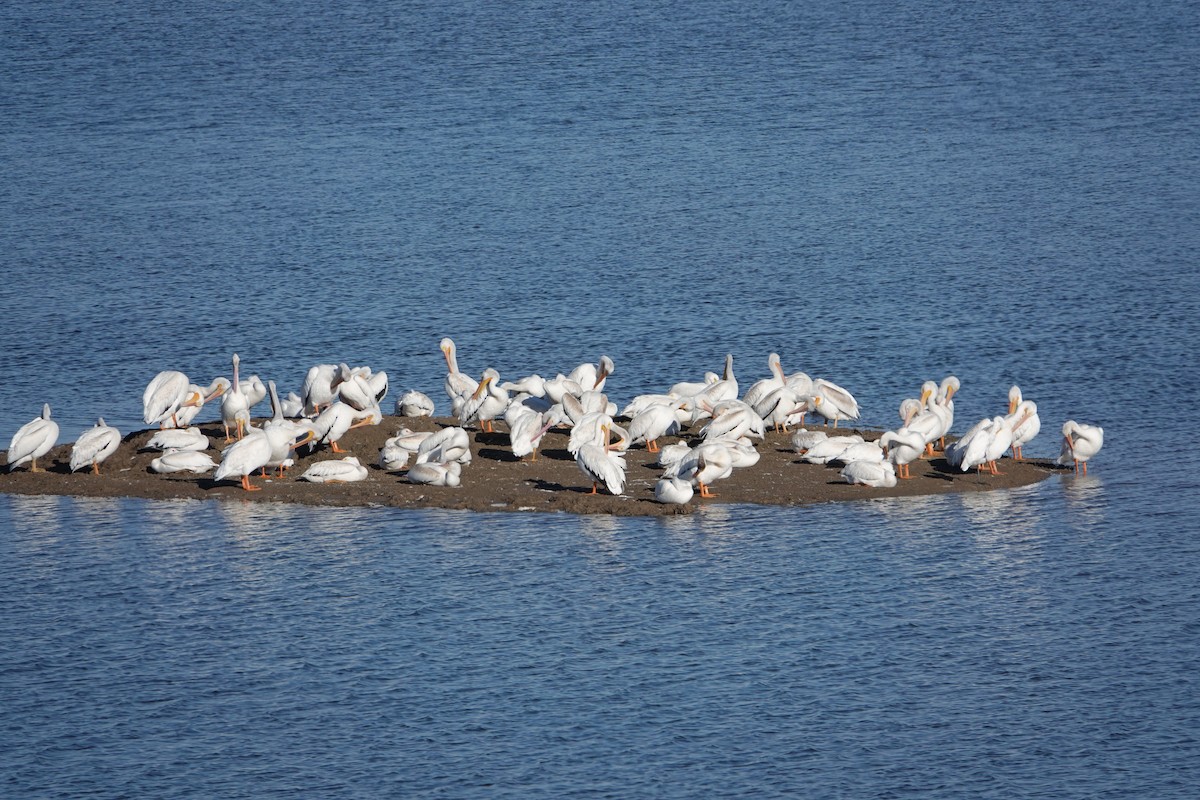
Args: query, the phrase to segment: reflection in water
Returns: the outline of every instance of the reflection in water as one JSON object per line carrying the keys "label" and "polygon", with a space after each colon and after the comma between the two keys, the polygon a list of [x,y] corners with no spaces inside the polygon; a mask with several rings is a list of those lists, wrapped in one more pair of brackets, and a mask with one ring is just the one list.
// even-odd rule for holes
{"label": "reflection in water", "polygon": [[7,507],[11,510],[1,518],[7,523],[4,527],[8,530],[20,533],[31,533],[36,532],[36,536],[28,537],[30,541],[48,540],[58,535],[62,524],[64,499],[59,497],[42,495],[11,495]]}
{"label": "reflection in water", "polygon": [[1073,529],[1084,532],[1103,524],[1106,518],[1106,496],[1103,480],[1095,475],[1079,476],[1071,474],[1063,476],[1059,484],[1062,488],[1062,493],[1066,508],[1065,520]]}

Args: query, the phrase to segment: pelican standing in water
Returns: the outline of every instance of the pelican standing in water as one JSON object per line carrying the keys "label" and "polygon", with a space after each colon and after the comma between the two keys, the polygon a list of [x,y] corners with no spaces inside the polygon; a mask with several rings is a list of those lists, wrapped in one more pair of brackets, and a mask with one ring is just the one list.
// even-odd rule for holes
{"label": "pelican standing in water", "polygon": [[1068,420],[1062,427],[1063,441],[1062,449],[1056,463],[1060,465],[1074,463],[1075,472],[1087,476],[1087,462],[1101,449],[1103,442],[1103,429],[1099,426],[1079,423],[1074,420]]}
{"label": "pelican standing in water", "polygon": [[104,418],[100,418],[95,426],[83,432],[72,447],[70,459],[70,468],[73,473],[84,467],[90,466],[93,474],[99,474],[99,466],[117,450],[121,441],[121,434],[117,429],[106,424]]}
{"label": "pelican standing in water", "polygon": [[7,452],[9,472],[26,462],[30,463],[30,472],[41,472],[36,463],[38,458],[48,453],[56,444],[59,433],[59,425],[51,419],[51,410],[48,403],[43,406],[42,415],[23,425],[13,436]]}

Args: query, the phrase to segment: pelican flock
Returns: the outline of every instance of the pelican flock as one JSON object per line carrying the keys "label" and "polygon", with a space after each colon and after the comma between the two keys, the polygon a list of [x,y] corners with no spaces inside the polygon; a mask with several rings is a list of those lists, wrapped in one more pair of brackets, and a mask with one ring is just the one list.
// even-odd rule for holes
{"label": "pelican flock", "polygon": [[[314,461],[295,480],[328,483],[374,480],[392,473],[409,483],[453,489],[469,479],[474,448],[484,441],[509,450],[513,461],[535,462],[542,439],[552,428],[567,429],[567,450],[579,470],[578,492],[624,496],[631,483],[626,454],[637,447],[656,455],[657,480],[638,480],[659,503],[679,505],[717,496],[713,486],[757,465],[768,430],[788,434],[798,463],[828,465],[846,483],[886,489],[912,477],[912,465],[935,459],[939,449],[950,474],[973,470],[982,477],[1003,474],[997,464],[1004,457],[1023,460],[1023,448],[1041,431],[1037,405],[1013,385],[1005,413],[989,413],[949,445],[946,438],[954,422],[954,397],[962,385],[955,375],[921,383],[919,395],[900,402],[900,425],[864,440],[863,431],[838,431],[839,424],[861,419],[860,407],[852,392],[828,378],[784,372],[782,356],[772,351],[766,358],[767,376],[738,383],[732,353],[725,356],[723,369],[696,380],[663,381],[663,387],[637,395],[619,411],[606,392],[618,371],[608,354],[562,371],[529,374],[506,382],[492,366],[474,375],[460,370],[457,345],[448,336],[438,344],[447,369],[443,387],[453,421],[432,432],[401,427],[369,458],[347,452],[339,443],[351,429],[385,422],[381,404],[388,392],[388,373],[343,362],[315,364],[305,373],[300,389],[281,401],[275,382],[240,375],[240,356],[231,356],[232,378],[218,377],[205,387],[191,382],[184,371],[168,369],[155,373],[142,394],[142,420],[155,429],[140,448],[160,452],[148,469],[159,474],[210,475],[213,482],[236,481],[248,492],[262,489],[250,481],[255,474],[282,480],[298,458],[326,449],[338,458]],[[13,435],[7,454],[9,472],[25,465],[33,472],[56,445],[59,431],[46,403],[42,414]],[[95,472],[117,451],[122,434],[101,420],[72,444],[68,470]],[[1057,463],[1083,474],[1104,441],[1101,428],[1069,420],[1062,428],[1062,448]],[[436,403],[430,395],[409,388],[394,403],[398,418],[434,417]],[[192,422],[217,399],[227,446],[217,456],[208,438]],[[256,423],[251,410],[269,394],[272,417]],[[824,430],[803,428],[806,416]]]}

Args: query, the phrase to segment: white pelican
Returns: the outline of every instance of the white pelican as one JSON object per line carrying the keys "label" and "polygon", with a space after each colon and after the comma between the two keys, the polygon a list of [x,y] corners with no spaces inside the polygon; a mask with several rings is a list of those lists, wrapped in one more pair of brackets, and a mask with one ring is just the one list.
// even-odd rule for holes
{"label": "white pelican", "polygon": [[456,353],[456,344],[447,336],[440,341],[440,347],[447,365],[448,372],[444,384],[445,391],[451,401],[452,408],[451,413],[455,416],[459,416],[459,409],[464,399],[474,393],[478,386],[477,381],[459,370]]}
{"label": "white pelican", "polygon": [[70,458],[70,468],[73,472],[90,465],[93,474],[99,474],[99,465],[116,451],[121,441],[121,434],[116,428],[107,425],[100,417],[96,425],[82,433],[72,447]]}
{"label": "white pelican", "polygon": [[888,460],[897,467],[897,477],[901,479],[911,479],[910,464],[919,459],[925,447],[924,437],[918,432],[903,428],[899,429],[886,431],[881,437],[878,444],[886,450]]}
{"label": "white pelican", "polygon": [[247,399],[248,408],[252,409],[266,398],[268,392],[266,387],[260,377],[255,373],[241,381],[242,389]]}
{"label": "white pelican", "polygon": [[694,448],[677,464],[664,472],[664,477],[671,478],[675,477],[687,480],[700,488],[700,497],[709,498],[716,496],[710,489],[711,483],[731,476],[733,469],[733,456],[725,442],[716,441],[703,443]]}
{"label": "white pelican", "polygon": [[654,494],[657,502],[665,504],[676,504],[680,505],[688,503],[694,495],[694,489],[690,481],[679,478],[661,478],[656,482]]}
{"label": "white pelican", "polygon": [[572,396],[577,399],[584,391],[580,385],[563,374],[558,372],[555,378],[543,381],[545,396],[549,398],[553,404],[559,404],[564,402],[565,397]]}
{"label": "white pelican", "polygon": [[301,391],[301,396],[303,403],[303,414],[315,417],[325,407],[332,403],[335,397],[336,389],[345,377],[341,369],[341,365],[327,364],[318,364],[309,369],[304,380]]}
{"label": "white pelican", "polygon": [[720,376],[713,372],[706,372],[703,381],[699,382],[689,382],[691,381],[678,382],[669,387],[667,394],[678,397],[692,398],[705,390],[708,386],[722,379]]}
{"label": "white pelican", "polygon": [[791,443],[795,452],[799,454],[803,454],[815,444],[828,438],[828,434],[823,431],[811,431],[801,428],[793,433],[791,439]]}
{"label": "white pelican", "polygon": [[601,446],[605,444],[607,432],[611,432],[616,423],[608,414],[601,412],[593,412],[589,414],[584,414],[572,425],[567,447],[568,452],[574,456],[583,445],[590,444]]}
{"label": "white pelican", "polygon": [[155,473],[164,474],[185,471],[197,474],[203,474],[214,469],[218,466],[207,453],[195,451],[175,450],[169,450],[151,461],[149,468]]}
{"label": "white pelican", "polygon": [[751,436],[761,439],[765,437],[765,424],[762,418],[750,407],[741,401],[734,399],[725,401],[708,409],[713,417],[700,431],[700,435],[706,440],[729,437]]}
{"label": "white pelican", "polygon": [[1029,400],[1020,400],[1018,404],[1006,419],[1008,419],[1013,431],[1012,447],[1014,460],[1022,461],[1022,447],[1038,435],[1041,427],[1041,422],[1036,403]]}
{"label": "white pelican", "polygon": [[1023,400],[1022,392],[1019,386],[1015,384],[1010,387],[1008,394],[1008,415],[1014,414],[1018,406]]}
{"label": "white pelican", "polygon": [[405,417],[432,417],[435,411],[434,401],[427,395],[417,390],[410,390],[401,396],[396,402],[396,414]]}
{"label": "white pelican", "polygon": [[389,472],[397,472],[402,471],[406,468],[411,455],[410,451],[396,443],[394,437],[385,441],[380,453],[379,463],[381,468]]}
{"label": "white pelican", "polygon": [[932,381],[928,381],[923,385],[921,399],[924,409],[909,421],[904,427],[909,430],[918,431],[923,437],[926,443],[925,454],[930,456],[934,453],[933,442],[938,440],[948,428],[948,414],[946,408],[937,394],[937,385]]}
{"label": "white pelican", "polygon": [[31,472],[41,472],[36,463],[37,459],[50,451],[56,443],[59,433],[59,425],[51,419],[51,410],[49,404],[44,404],[41,416],[23,425],[12,437],[7,454],[9,472],[28,461]]}
{"label": "white pelican", "polygon": [[285,418],[274,381],[267,381],[273,410],[272,418],[263,425],[262,429],[271,443],[271,458],[264,466],[264,477],[267,469],[274,468],[278,470],[278,477],[283,478],[285,468],[292,466],[294,462],[292,455],[293,451],[313,440],[317,436],[314,424],[307,420],[300,422]]}
{"label": "white pelican", "polygon": [[396,435],[385,441],[385,444],[392,444],[406,450],[412,454],[416,454],[419,450],[421,443],[432,435],[432,432],[424,431],[415,431],[403,425],[395,434]]}
{"label": "white pelican", "polygon": [[854,444],[861,444],[864,440],[859,434],[843,436],[828,436],[824,439],[811,445],[801,458],[808,463],[819,464],[827,464],[838,456],[848,447]]}
{"label": "white pelican", "polygon": [[472,457],[470,446],[471,439],[467,431],[460,427],[447,427],[431,434],[420,443],[416,453],[416,464],[429,463],[444,463],[454,461],[464,465],[471,463]]}
{"label": "white pelican", "polygon": [[457,487],[461,482],[461,463],[457,461],[443,462],[422,462],[412,465],[407,474],[407,479],[410,483],[417,484],[438,486]]}
{"label": "white pelican", "polygon": [[867,486],[875,488],[890,488],[897,485],[897,476],[893,464],[889,461],[852,461],[842,469],[840,475],[847,483]]}
{"label": "white pelican", "polygon": [[957,440],[947,445],[944,451],[944,455],[947,462],[952,468],[959,469],[967,458],[968,447],[972,449],[970,466],[977,466],[983,463],[986,450],[986,444],[992,422],[991,418],[985,418],[980,420]]}
{"label": "white pelican", "polygon": [[502,416],[509,403],[508,392],[500,387],[499,373],[494,368],[486,368],[476,390],[464,400],[458,411],[458,418],[461,426],[465,426],[470,422],[478,420],[481,432],[494,433],[494,421],[496,417]]}
{"label": "white pelican", "polygon": [[749,387],[742,398],[743,402],[753,407],[757,406],[766,396],[786,385],[786,377],[783,371],[778,353],[773,352],[768,355],[768,365],[771,375],[766,378],[758,380]]}
{"label": "white pelican", "polygon": [[312,422],[315,432],[315,439],[321,443],[330,445],[332,452],[339,453],[347,452],[339,446],[339,441],[349,430],[371,424],[376,424],[383,419],[376,405],[364,410],[359,410],[344,402],[336,400],[318,415]]}
{"label": "white pelican", "polygon": [[626,478],[625,473],[625,463],[622,456],[611,448],[608,441],[610,429],[608,425],[602,425],[602,433],[603,445],[592,443],[583,444],[576,453],[576,465],[593,483],[591,494],[597,494],[599,484],[603,483],[611,494],[620,495],[624,491]]}
{"label": "white pelican", "polygon": [[287,393],[289,394],[282,400],[281,405],[285,417],[294,418],[301,416],[304,410],[304,401],[295,391]]}
{"label": "white pelican", "polygon": [[186,374],[180,371],[169,370],[159,372],[148,384],[143,393],[143,419],[146,424],[158,424],[164,428],[168,419],[175,428],[179,426],[175,416],[179,410],[190,398],[190,382]]}
{"label": "white pelican", "polygon": [[348,456],[344,458],[313,462],[298,479],[315,483],[341,483],[361,481],[368,477],[368,471],[355,456]]}
{"label": "white pelican", "polygon": [[693,396],[696,406],[704,407],[708,410],[727,400],[736,400],[739,395],[739,386],[733,370],[733,354],[726,354],[724,371],[721,379],[705,386],[703,390]]}
{"label": "white pelican", "polygon": [[209,448],[209,440],[196,426],[186,428],[170,428],[161,430],[152,435],[145,445],[145,449],[167,450],[202,451]]}
{"label": "white pelican", "polygon": [[732,468],[740,469],[753,466],[761,460],[761,454],[756,448],[752,440],[746,437],[740,437],[735,439],[722,439],[721,442],[725,444],[730,453]]}
{"label": "white pelican", "polygon": [[824,379],[818,378],[813,381],[812,394],[809,400],[809,410],[833,422],[833,427],[836,428],[839,420],[856,420],[859,416],[859,407],[857,402],[850,392],[838,385]]}
{"label": "white pelican", "polygon": [[531,456],[531,460],[536,461],[538,448],[544,435],[557,421],[557,416],[549,413],[545,414],[532,411],[526,411],[513,417],[509,425],[509,435],[513,456],[523,459],[527,456]]}
{"label": "white pelican", "polygon": [[513,395],[524,395],[541,398],[546,397],[545,379],[535,373],[515,381],[505,381],[500,386]]}
{"label": "white pelican", "polygon": [[243,490],[256,491],[263,488],[250,483],[249,476],[266,465],[270,461],[272,454],[271,442],[262,429],[251,427],[247,428],[243,437],[226,448],[222,454],[222,459],[213,476],[214,482],[233,477],[240,477]]}
{"label": "white pelican", "polygon": [[991,436],[985,453],[986,463],[992,475],[1004,474],[999,471],[996,463],[1011,446],[1013,439],[1013,432],[1010,421],[1001,416],[995,416],[991,428]]}
{"label": "white pelican", "polygon": [[338,366],[347,377],[339,384],[335,393],[336,397],[357,410],[362,411],[376,404],[375,391],[369,380],[369,372],[351,370],[345,365]]}
{"label": "white pelican", "polygon": [[1103,429],[1099,426],[1080,423],[1069,419],[1063,426],[1063,446],[1056,463],[1060,465],[1065,465],[1073,462],[1076,473],[1087,474],[1087,461],[1101,449],[1103,442]]}
{"label": "white pelican", "polygon": [[207,387],[203,387],[190,383],[188,397],[171,419],[173,427],[186,428],[193,422],[205,405],[224,394],[231,386],[230,380],[222,376],[217,378]]}
{"label": "white pelican", "polygon": [[615,369],[614,363],[610,357],[602,354],[598,365],[587,363],[580,364],[567,375],[567,379],[577,384],[582,391],[597,390],[602,390],[608,375],[612,375]]}
{"label": "white pelican", "polygon": [[226,442],[230,442],[235,439],[230,432],[231,428],[236,429],[238,439],[242,438],[250,420],[249,409],[249,399],[239,379],[239,356],[235,353],[232,358],[233,370],[233,375],[231,387],[222,397],[221,408],[221,414],[226,436]]}
{"label": "white pelican", "polygon": [[943,413],[943,425],[938,435],[939,447],[944,453],[945,447],[945,437],[949,432],[954,422],[954,405],[953,396],[959,390],[961,385],[959,379],[952,374],[943,379],[938,388],[937,397]]}
{"label": "white pelican", "polygon": [[878,442],[864,442],[848,444],[841,452],[827,461],[828,464],[846,464],[857,461],[882,461],[886,459],[882,448]]}
{"label": "white pelican", "polygon": [[669,468],[676,465],[691,452],[692,448],[686,443],[681,441],[674,444],[665,445],[660,448],[657,461],[658,465],[665,468]]}
{"label": "white pelican", "polygon": [[683,400],[674,400],[668,404],[650,406],[631,419],[628,426],[629,442],[632,444],[645,441],[647,452],[658,452],[657,439],[667,435],[673,435],[679,432],[680,426],[676,414],[677,409],[683,404]]}
{"label": "white pelican", "polygon": [[762,418],[765,424],[770,424],[775,431],[787,433],[789,423],[797,418],[803,425],[803,416],[808,410],[808,403],[796,392],[786,384],[768,393],[752,409]]}

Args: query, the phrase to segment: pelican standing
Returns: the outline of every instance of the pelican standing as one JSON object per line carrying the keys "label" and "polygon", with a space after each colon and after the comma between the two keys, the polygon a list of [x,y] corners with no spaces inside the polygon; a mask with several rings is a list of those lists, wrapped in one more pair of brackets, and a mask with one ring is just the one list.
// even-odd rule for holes
{"label": "pelican standing", "polygon": [[602,482],[612,495],[620,495],[624,491],[626,478],[624,461],[620,454],[613,452],[608,442],[610,429],[608,425],[601,425],[603,445],[588,443],[581,446],[576,454],[576,465],[593,482],[591,494],[598,494],[598,487]]}
{"label": "pelican standing", "polygon": [[231,387],[223,396],[221,404],[221,414],[226,436],[226,442],[231,442],[235,440],[230,432],[232,427],[237,433],[236,438],[240,440],[245,435],[245,430],[249,423],[249,399],[239,380],[239,356],[235,353],[232,358],[233,374]]}
{"label": "pelican standing", "polygon": [[1103,442],[1103,429],[1099,426],[1079,423],[1074,420],[1068,420],[1062,427],[1063,441],[1062,449],[1056,463],[1060,465],[1064,465],[1074,462],[1075,473],[1087,475],[1087,462],[1101,449]]}
{"label": "pelican standing", "polygon": [[90,465],[93,474],[99,474],[99,466],[117,450],[121,441],[121,434],[117,429],[106,424],[104,418],[99,418],[96,425],[82,433],[72,447],[70,458],[70,468],[73,472]]}
{"label": "pelican standing", "polygon": [[225,449],[222,459],[213,476],[213,481],[220,481],[227,478],[240,477],[242,487],[247,491],[260,491],[262,487],[251,484],[249,478],[254,472],[263,468],[270,461],[272,454],[271,442],[262,430],[251,426],[244,432],[244,436]]}
{"label": "pelican standing", "polygon": [[50,451],[56,443],[59,433],[59,425],[51,419],[51,410],[48,403],[43,406],[42,415],[23,425],[13,436],[7,452],[9,472],[28,461],[31,472],[41,472],[36,463],[37,459]]}
{"label": "pelican standing", "polygon": [[146,424],[158,424],[163,428],[170,419],[172,427],[180,427],[175,417],[179,410],[189,399],[190,381],[185,373],[173,370],[166,370],[158,373],[148,384],[143,393],[143,419]]}
{"label": "pelican standing", "polygon": [[888,460],[895,465],[898,479],[911,479],[910,464],[919,459],[925,447],[924,437],[918,432],[902,428],[897,431],[887,431],[881,436],[879,443],[886,450]]}
{"label": "pelican standing", "polygon": [[717,496],[710,489],[711,483],[731,476],[733,468],[733,456],[725,442],[716,441],[703,443],[694,448],[677,465],[664,471],[664,477],[677,477],[689,481],[700,488],[700,495],[703,499]]}
{"label": "pelican standing", "polygon": [[448,371],[444,384],[444,388],[451,402],[453,416],[458,416],[460,408],[465,399],[475,392],[478,387],[478,382],[470,376],[460,371],[458,365],[456,351],[456,344],[447,336],[440,341],[440,348],[446,362]]}
{"label": "pelican standing", "polygon": [[1021,400],[1007,418],[1013,430],[1012,447],[1014,460],[1019,461],[1023,460],[1022,448],[1040,432],[1041,422],[1036,403],[1029,400]]}
{"label": "pelican standing", "polygon": [[303,414],[311,416],[317,416],[322,409],[334,401],[335,391],[344,378],[340,365],[328,364],[318,364],[309,369],[302,385],[301,396],[303,403]]}
{"label": "pelican standing", "polygon": [[632,418],[628,426],[629,442],[632,444],[644,441],[648,452],[658,452],[657,438],[678,433],[680,426],[676,414],[677,409],[683,404],[683,400],[675,400],[668,404],[658,404],[650,406]]}
{"label": "pelican standing", "polygon": [[[751,406],[756,406],[768,395],[786,385],[786,377],[783,371],[778,353],[773,352],[768,355],[768,367],[771,373],[770,377],[765,378],[755,382],[747,389],[741,400]],[[760,411],[760,416],[764,416]]]}

